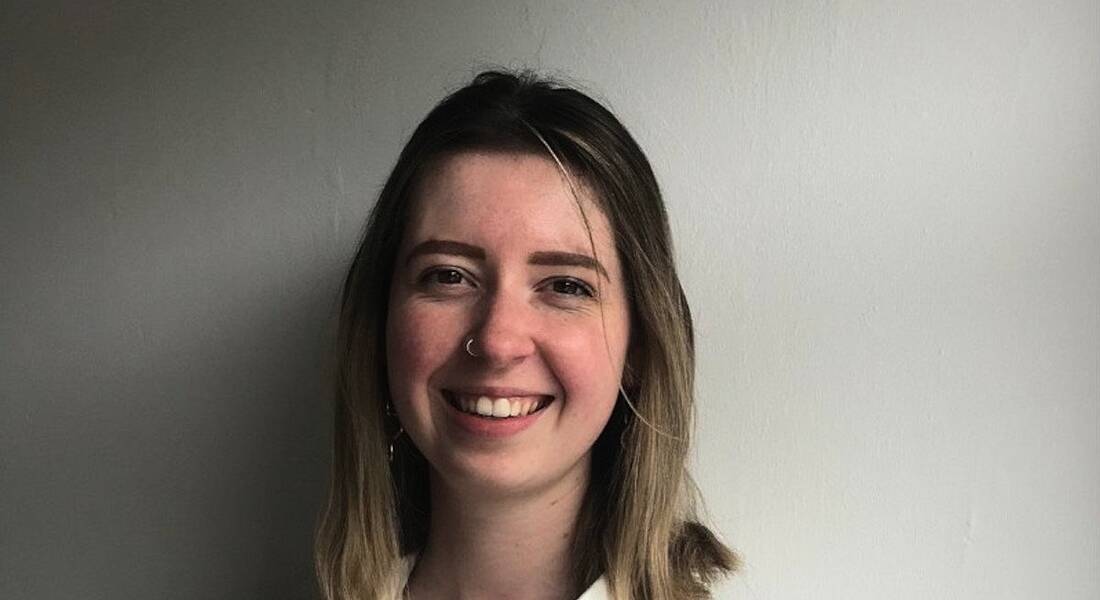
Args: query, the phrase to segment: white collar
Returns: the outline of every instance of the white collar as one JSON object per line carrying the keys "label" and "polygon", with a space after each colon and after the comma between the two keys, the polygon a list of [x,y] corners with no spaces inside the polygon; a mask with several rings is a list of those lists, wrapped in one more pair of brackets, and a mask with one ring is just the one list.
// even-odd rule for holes
{"label": "white collar", "polygon": [[576,600],[608,600],[611,598],[608,585],[605,577],[601,576]]}

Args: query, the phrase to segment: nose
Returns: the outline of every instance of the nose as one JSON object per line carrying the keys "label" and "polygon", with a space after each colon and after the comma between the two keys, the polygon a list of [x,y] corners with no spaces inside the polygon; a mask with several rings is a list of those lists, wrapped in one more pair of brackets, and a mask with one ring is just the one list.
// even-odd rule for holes
{"label": "nose", "polygon": [[471,333],[474,341],[469,350],[477,357],[473,360],[485,361],[495,370],[503,369],[519,363],[535,352],[535,344],[532,336],[533,328],[533,317],[526,302],[515,294],[499,291],[485,298],[483,311],[480,321]]}

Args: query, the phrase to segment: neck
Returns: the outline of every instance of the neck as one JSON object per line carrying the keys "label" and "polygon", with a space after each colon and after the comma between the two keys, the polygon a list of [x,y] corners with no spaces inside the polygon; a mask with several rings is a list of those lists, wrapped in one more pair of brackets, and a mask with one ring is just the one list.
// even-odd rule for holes
{"label": "neck", "polygon": [[587,464],[574,475],[560,482],[552,488],[519,496],[495,496],[482,490],[460,490],[448,485],[433,472],[431,479],[431,526],[427,542],[409,582],[410,596],[419,600],[477,600],[481,599],[568,600],[575,598],[571,568],[571,550],[576,522],[587,489],[588,469]]}

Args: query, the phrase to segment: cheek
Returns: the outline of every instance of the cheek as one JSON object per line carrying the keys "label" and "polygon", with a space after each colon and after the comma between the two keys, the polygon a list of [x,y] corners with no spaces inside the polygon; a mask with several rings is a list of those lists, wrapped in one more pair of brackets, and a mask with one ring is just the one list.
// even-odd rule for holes
{"label": "cheek", "polygon": [[592,326],[579,331],[560,330],[553,343],[547,346],[552,349],[548,356],[570,402],[572,410],[589,415],[606,417],[610,412],[616,400],[625,354],[625,331],[620,327],[615,327],[613,320],[609,319],[606,336],[598,321]]}
{"label": "cheek", "polygon": [[418,388],[427,382],[432,373],[442,365],[449,349],[449,333],[439,324],[445,321],[427,311],[404,305],[397,305],[390,312],[387,327],[387,362],[390,387],[395,403],[406,403]]}

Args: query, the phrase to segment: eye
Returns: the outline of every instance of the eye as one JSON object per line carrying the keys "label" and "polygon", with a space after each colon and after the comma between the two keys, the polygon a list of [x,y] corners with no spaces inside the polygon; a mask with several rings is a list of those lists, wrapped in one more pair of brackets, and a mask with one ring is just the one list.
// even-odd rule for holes
{"label": "eye", "polygon": [[587,297],[594,297],[595,295],[592,289],[586,284],[574,279],[556,279],[551,282],[551,288],[555,293],[582,298]]}
{"label": "eye", "polygon": [[428,273],[433,283],[445,284],[449,285],[461,283],[464,277],[460,272],[454,269],[438,269]]}
{"label": "eye", "polygon": [[420,278],[420,284],[427,286],[438,286],[451,287],[470,282],[469,278],[459,269],[447,267],[441,267],[428,270]]}

